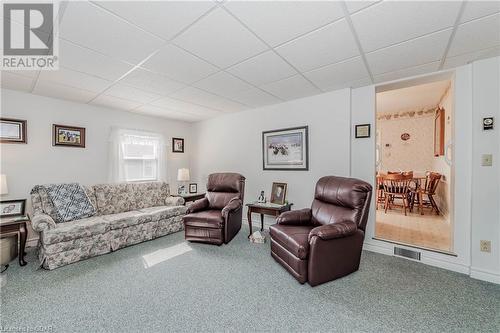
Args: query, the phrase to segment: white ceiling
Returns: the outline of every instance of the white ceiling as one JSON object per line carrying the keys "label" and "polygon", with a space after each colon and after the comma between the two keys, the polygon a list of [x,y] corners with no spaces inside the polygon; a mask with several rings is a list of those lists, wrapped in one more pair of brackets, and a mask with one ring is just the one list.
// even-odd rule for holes
{"label": "white ceiling", "polygon": [[383,114],[404,111],[417,111],[432,108],[437,106],[446,92],[451,83],[449,80],[445,80],[398,89],[381,92],[376,94],[376,106],[377,114]]}
{"label": "white ceiling", "polygon": [[458,66],[476,59],[500,55],[500,1],[494,1],[356,1],[289,1],[121,1],[71,1],[62,4],[60,12],[60,70],[56,72],[32,72],[28,71],[2,72],[2,87],[79,102],[188,121],[197,121],[232,112],[253,108],[346,87],[355,87],[392,80]]}

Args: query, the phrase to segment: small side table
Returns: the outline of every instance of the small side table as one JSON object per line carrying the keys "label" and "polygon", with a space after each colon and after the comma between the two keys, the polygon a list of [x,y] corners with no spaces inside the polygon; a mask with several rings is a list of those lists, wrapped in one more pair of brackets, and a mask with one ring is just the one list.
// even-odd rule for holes
{"label": "small side table", "polygon": [[9,218],[0,219],[0,236],[6,236],[15,234],[19,234],[19,247],[18,251],[19,265],[24,266],[28,263],[24,260],[25,254],[25,248],[27,236],[27,222],[29,222],[29,216],[23,216],[25,217]]}
{"label": "small side table", "polygon": [[247,212],[247,216],[249,227],[250,233],[248,237],[252,234],[252,222],[251,217],[252,213],[256,213],[260,214],[261,220],[261,231],[263,231],[264,223],[264,215],[268,215],[272,216],[277,217],[282,213],[286,211],[290,211],[293,203],[289,203],[285,205],[280,205],[268,203],[251,203],[246,205],[248,210]]}
{"label": "small side table", "polygon": [[205,193],[188,193],[190,194],[186,194],[176,195],[181,197],[185,200],[185,204],[189,202],[192,202],[201,199],[205,197]]}

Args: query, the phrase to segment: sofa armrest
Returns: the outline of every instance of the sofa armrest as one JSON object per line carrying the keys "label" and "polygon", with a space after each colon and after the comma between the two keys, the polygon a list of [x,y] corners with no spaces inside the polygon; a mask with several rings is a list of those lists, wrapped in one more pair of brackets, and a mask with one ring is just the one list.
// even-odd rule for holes
{"label": "sofa armrest", "polygon": [[277,223],[284,225],[308,225],[311,221],[312,213],[310,208],[306,208],[304,209],[284,212],[279,215],[277,219]]}
{"label": "sofa armrest", "polygon": [[168,196],[165,200],[165,205],[168,206],[180,206],[184,205],[185,201],[182,197],[178,196]]}
{"label": "sofa armrest", "polygon": [[56,227],[56,224],[52,217],[47,214],[43,213],[36,213],[31,219],[31,224],[34,231],[41,232],[45,230],[51,229]]}
{"label": "sofa armrest", "polygon": [[329,240],[333,239],[346,237],[351,235],[355,233],[357,229],[357,225],[351,221],[340,221],[342,222],[333,223],[320,226],[313,229],[309,232],[308,240],[311,241],[312,237],[316,236],[324,240]]}
{"label": "sofa armrest", "polygon": [[229,213],[230,213],[239,209],[242,207],[242,201],[238,198],[234,198],[230,200],[230,201],[222,210],[222,215],[225,217],[227,217]]}
{"label": "sofa armrest", "polygon": [[191,205],[188,206],[187,210],[187,214],[188,214],[203,210],[209,207],[209,202],[207,198],[205,196],[205,198],[194,201]]}

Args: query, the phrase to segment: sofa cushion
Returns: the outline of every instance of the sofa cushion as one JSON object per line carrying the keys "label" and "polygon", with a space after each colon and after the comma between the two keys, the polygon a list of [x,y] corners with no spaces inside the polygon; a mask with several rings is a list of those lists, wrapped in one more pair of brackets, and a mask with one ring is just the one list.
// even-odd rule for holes
{"label": "sofa cushion", "polygon": [[147,222],[151,222],[151,216],[147,214],[142,213],[138,211],[128,211],[130,212],[116,213],[117,214],[104,215],[101,217],[109,223],[110,230],[120,229]]}
{"label": "sofa cushion", "polygon": [[169,195],[169,185],[164,182],[148,182],[146,183],[134,183],[130,184],[133,192],[135,196],[135,200],[136,204],[135,209],[140,209],[144,208],[157,206],[161,206],[165,205],[165,200]]}
{"label": "sofa cushion", "polygon": [[218,229],[224,227],[224,220],[222,214],[220,210],[206,210],[203,211],[192,213],[184,216],[183,219],[185,226],[197,227],[208,228],[216,228]]}
{"label": "sofa cushion", "polygon": [[100,184],[98,185],[94,185],[94,189],[96,197],[98,211],[100,215],[106,215],[119,213],[134,210],[136,206],[136,197],[132,189],[132,184]]}
{"label": "sofa cushion", "polygon": [[300,259],[305,259],[308,257],[309,249],[308,235],[315,226],[299,226],[285,225],[275,224],[270,227],[270,234],[271,238],[295,256]]}
{"label": "sofa cushion", "polygon": [[87,237],[104,233],[110,230],[109,222],[99,216],[95,216],[87,218],[68,222],[59,224],[54,228],[45,230],[41,234],[43,244],[53,244],[83,237]]}
{"label": "sofa cushion", "polygon": [[176,216],[182,215],[186,213],[187,207],[183,206],[159,206],[155,207],[151,207],[139,209],[138,211],[151,217],[152,221],[157,221],[170,218]]}

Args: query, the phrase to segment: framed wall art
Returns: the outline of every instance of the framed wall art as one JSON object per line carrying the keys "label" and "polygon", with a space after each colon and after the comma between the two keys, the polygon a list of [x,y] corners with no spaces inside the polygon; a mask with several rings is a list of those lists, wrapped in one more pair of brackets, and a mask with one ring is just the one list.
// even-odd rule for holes
{"label": "framed wall art", "polygon": [[361,124],[359,125],[355,125],[355,138],[369,138],[371,134],[370,133],[370,124]]}
{"label": "framed wall art", "polygon": [[184,139],[182,138],[172,138],[172,152],[177,153],[184,153]]}
{"label": "framed wall art", "polygon": [[289,128],[277,130],[263,131],[262,135],[263,170],[308,170],[309,166],[308,153],[308,126],[303,126],[301,127]]}
{"label": "framed wall art", "polygon": [[26,127],[27,121],[25,120],[14,119],[4,118],[0,118],[0,143],[27,143],[26,131]]}
{"label": "framed wall art", "polygon": [[8,217],[23,216],[25,213],[25,209],[26,199],[21,199],[19,200],[14,200],[0,201],[0,217]]}
{"label": "framed wall art", "polygon": [[85,128],[81,127],[77,127],[64,125],[53,124],[53,146],[63,146],[70,147],[85,148],[85,138],[86,140],[85,132]]}
{"label": "framed wall art", "polygon": [[442,108],[438,108],[435,115],[434,130],[434,156],[440,156],[444,155],[445,123],[445,110]]}

